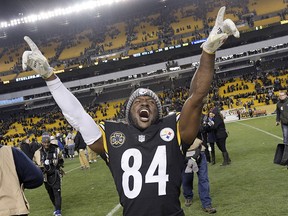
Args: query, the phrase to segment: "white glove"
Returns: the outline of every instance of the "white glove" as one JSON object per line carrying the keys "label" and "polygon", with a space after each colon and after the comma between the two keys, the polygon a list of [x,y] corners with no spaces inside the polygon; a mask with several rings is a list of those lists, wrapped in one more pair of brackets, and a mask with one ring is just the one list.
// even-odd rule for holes
{"label": "white glove", "polygon": [[25,51],[22,56],[22,66],[23,70],[26,70],[27,69],[27,65],[30,67],[43,78],[46,79],[50,77],[53,73],[53,68],[51,67],[50,66],[46,58],[40,51],[35,43],[27,36],[25,36],[24,39],[28,44],[31,50],[32,51]]}
{"label": "white glove", "polygon": [[210,127],[214,125],[214,121],[210,120],[209,119],[208,123],[207,123]]}
{"label": "white glove", "polygon": [[190,157],[192,158],[188,160],[186,168],[184,172],[186,173],[190,173],[194,172],[195,173],[199,171],[199,169],[197,163],[194,158]]}
{"label": "white glove", "polygon": [[210,151],[211,153],[212,149],[209,143],[207,143],[209,153]]}
{"label": "white glove", "polygon": [[239,38],[240,34],[235,24],[231,19],[227,19],[223,21],[226,8],[224,5],[223,7],[221,7],[219,11],[213,28],[209,35],[208,39],[201,46],[202,49],[206,52],[210,54],[211,54],[215,53],[218,48],[223,45],[225,41],[230,35],[234,35],[234,37]]}

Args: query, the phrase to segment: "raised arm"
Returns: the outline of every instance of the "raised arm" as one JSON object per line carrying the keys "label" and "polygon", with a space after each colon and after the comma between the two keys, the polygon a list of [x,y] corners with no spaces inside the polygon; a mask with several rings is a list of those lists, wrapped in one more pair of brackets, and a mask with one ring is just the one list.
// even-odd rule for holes
{"label": "raised arm", "polygon": [[193,77],[190,84],[189,96],[184,105],[182,109],[180,118],[179,123],[179,127],[180,133],[182,140],[186,143],[192,143],[196,136],[198,132],[201,118],[202,109],[204,104],[204,100],[208,93],[211,86],[212,81],[214,73],[215,57],[215,53],[218,48],[223,45],[225,41],[229,35],[234,35],[235,37],[239,37],[239,32],[236,27],[232,20],[228,19],[224,20],[225,7],[221,7],[216,18],[215,25],[209,35],[207,41],[202,44],[201,47],[203,50],[200,59],[200,64]]}
{"label": "raised arm", "polygon": [[25,36],[24,39],[30,47],[31,51],[24,51],[22,58],[22,64],[23,70],[26,70],[28,65],[30,67],[44,79],[55,101],[62,111],[64,116],[71,126],[81,133],[85,142],[89,145],[93,146],[92,150],[100,154],[104,152],[103,142],[101,138],[102,134],[98,126],[89,114],[85,111],[83,107],[76,97],[66,88],[58,77],[54,74],[53,69],[49,64],[45,56],[42,55],[42,54],[36,45],[29,37]]}

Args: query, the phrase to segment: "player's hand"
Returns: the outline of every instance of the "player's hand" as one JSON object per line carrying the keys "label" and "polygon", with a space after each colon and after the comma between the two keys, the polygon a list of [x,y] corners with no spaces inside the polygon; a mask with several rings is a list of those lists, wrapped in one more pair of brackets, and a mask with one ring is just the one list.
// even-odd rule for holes
{"label": "player's hand", "polygon": [[230,35],[234,35],[234,37],[239,38],[240,34],[234,22],[230,19],[225,19],[224,21],[224,16],[226,8],[225,6],[224,6],[219,9],[217,17],[213,28],[209,35],[208,39],[201,46],[202,49],[206,52],[210,54],[211,54],[215,53],[218,48],[223,45],[225,41]]}
{"label": "player's hand", "polygon": [[276,125],[277,126],[280,124],[277,120]]}
{"label": "player's hand", "polygon": [[46,58],[41,52],[38,48],[36,44],[27,36],[25,36],[24,39],[30,47],[31,51],[25,51],[22,56],[22,66],[23,70],[26,70],[28,65],[31,68],[43,78],[46,79],[50,77],[53,73],[53,68],[51,67],[50,66]]}

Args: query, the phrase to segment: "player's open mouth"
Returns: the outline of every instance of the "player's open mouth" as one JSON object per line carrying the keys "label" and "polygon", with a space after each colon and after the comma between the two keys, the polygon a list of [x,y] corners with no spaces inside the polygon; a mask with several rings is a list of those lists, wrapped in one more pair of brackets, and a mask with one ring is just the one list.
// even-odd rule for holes
{"label": "player's open mouth", "polygon": [[146,109],[142,109],[143,110],[140,110],[139,114],[141,122],[142,121],[146,121],[144,122],[148,121],[149,117],[149,113],[150,114],[148,110]]}

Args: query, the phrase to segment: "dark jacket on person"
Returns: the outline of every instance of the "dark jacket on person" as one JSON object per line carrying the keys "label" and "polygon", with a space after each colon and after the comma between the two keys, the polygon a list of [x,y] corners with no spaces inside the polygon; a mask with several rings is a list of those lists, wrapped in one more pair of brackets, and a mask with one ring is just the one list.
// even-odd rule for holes
{"label": "dark jacket on person", "polygon": [[276,105],[276,121],[279,122],[280,122],[285,125],[288,125],[288,96],[287,98],[283,100],[279,100]]}
{"label": "dark jacket on person", "polygon": [[214,130],[216,139],[220,139],[227,138],[228,136],[225,125],[224,120],[219,110],[213,110],[212,112],[216,115],[213,117],[214,125],[210,127],[212,128],[210,129]]}
{"label": "dark jacket on person", "polygon": [[207,132],[207,141],[208,143],[212,143],[216,142],[216,138],[215,131],[213,130],[209,131],[211,132]]}
{"label": "dark jacket on person", "polygon": [[33,138],[31,143],[30,144],[30,149],[32,154],[33,152],[33,156],[35,152],[40,148],[41,148],[41,144],[38,143],[35,138]]}
{"label": "dark jacket on person", "polygon": [[20,149],[32,160],[33,160],[34,153],[42,146],[40,145],[36,142],[37,141],[33,139],[33,140],[30,144],[25,141],[27,140],[23,140],[20,145]]}
{"label": "dark jacket on person", "polygon": [[86,145],[87,146],[80,132],[78,131],[76,134],[75,139],[74,137],[75,146],[75,150],[78,151],[81,149],[86,149]]}
{"label": "dark jacket on person", "polygon": [[27,143],[26,142],[24,139],[20,144],[20,148],[25,154],[27,156],[31,159],[33,158],[33,156],[30,149],[30,145]]}
{"label": "dark jacket on person", "polygon": [[216,137],[215,133],[216,131],[213,127],[214,123],[214,119],[213,119],[209,117],[207,119],[206,117],[205,123],[204,121],[202,125],[203,131],[205,131],[207,135],[207,143],[212,143],[216,142]]}

